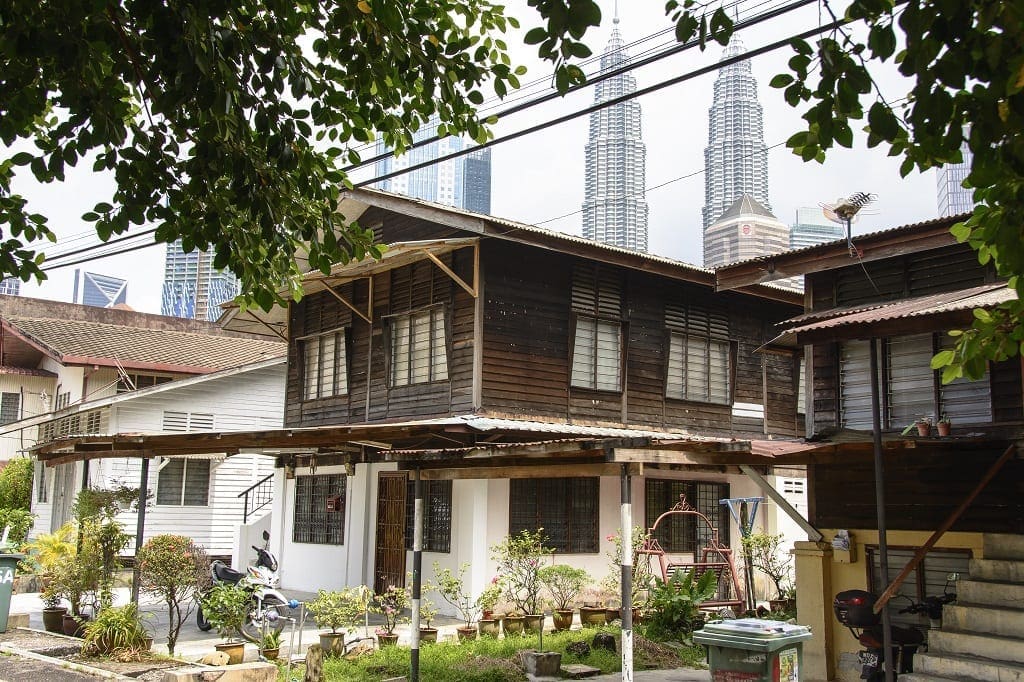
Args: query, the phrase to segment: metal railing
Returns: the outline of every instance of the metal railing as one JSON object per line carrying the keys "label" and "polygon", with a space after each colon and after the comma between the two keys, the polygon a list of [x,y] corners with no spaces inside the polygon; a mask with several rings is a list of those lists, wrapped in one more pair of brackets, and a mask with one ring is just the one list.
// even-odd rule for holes
{"label": "metal railing", "polygon": [[273,486],[272,482],[273,474],[269,474],[236,496],[239,497],[245,497],[244,502],[243,523],[247,523],[249,516],[259,510],[271,503],[273,498]]}

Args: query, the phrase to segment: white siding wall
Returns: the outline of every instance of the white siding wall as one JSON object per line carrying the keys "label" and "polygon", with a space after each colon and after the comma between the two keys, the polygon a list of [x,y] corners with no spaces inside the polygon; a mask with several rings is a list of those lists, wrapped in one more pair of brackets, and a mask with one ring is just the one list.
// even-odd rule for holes
{"label": "white siding wall", "polygon": [[[26,419],[49,411],[56,384],[55,378],[8,374],[0,375],[0,391],[20,394],[20,419]],[[0,460],[9,460],[22,450],[34,444],[37,431],[34,426],[9,433],[0,436]],[[47,398],[45,404],[40,398],[40,394],[45,391]]]}

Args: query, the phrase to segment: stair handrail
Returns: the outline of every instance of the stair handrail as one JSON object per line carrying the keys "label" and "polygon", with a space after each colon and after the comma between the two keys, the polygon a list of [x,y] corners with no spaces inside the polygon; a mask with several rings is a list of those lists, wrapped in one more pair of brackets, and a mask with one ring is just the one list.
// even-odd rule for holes
{"label": "stair handrail", "polygon": [[257,488],[261,487],[273,478],[274,474],[272,473],[264,477],[242,492],[237,495],[236,498],[244,497],[243,508],[243,524],[247,523],[248,517],[251,513],[257,511],[268,504],[272,501],[272,495],[270,495],[262,503],[250,510],[249,507],[249,494],[255,492]]}
{"label": "stair handrail", "polygon": [[972,491],[929,538],[922,547],[917,550],[912,558],[874,604],[873,609],[874,613],[880,613],[908,576],[916,569],[927,553],[938,541],[959,519],[964,512],[1018,449],[1017,442],[1011,444],[993,464]]}

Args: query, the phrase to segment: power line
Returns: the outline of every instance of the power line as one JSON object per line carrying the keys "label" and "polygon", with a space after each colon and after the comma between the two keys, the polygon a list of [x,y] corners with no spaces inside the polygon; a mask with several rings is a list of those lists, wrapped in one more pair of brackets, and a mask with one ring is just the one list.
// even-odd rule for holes
{"label": "power line", "polygon": [[[491,140],[471,148],[455,151],[438,158],[416,164],[357,183],[353,186],[362,187],[439,163],[464,156],[476,150],[491,147],[520,138],[601,110],[707,74],[724,67],[768,53],[787,46],[794,40],[802,40],[832,30],[848,23],[847,19],[839,19],[774,42],[742,54],[724,58],[714,64],[699,68],[625,95],[620,96]],[[45,271],[82,263],[92,259],[127,253],[156,244],[155,242],[106,253],[94,257],[42,268]],[[797,8],[816,0],[803,0],[750,20],[745,27],[767,19]],[[132,236],[136,237],[151,234],[157,230],[153,228]],[[91,248],[96,249],[108,245],[104,243]],[[78,253],[87,252],[90,248],[82,248]]]}

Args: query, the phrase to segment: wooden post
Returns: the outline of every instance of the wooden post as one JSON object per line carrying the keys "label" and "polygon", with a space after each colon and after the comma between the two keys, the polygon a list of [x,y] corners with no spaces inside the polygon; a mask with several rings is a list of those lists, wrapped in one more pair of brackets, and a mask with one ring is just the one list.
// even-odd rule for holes
{"label": "wooden post", "polygon": [[632,530],[631,489],[631,478],[628,464],[623,464],[621,476],[621,553],[621,612],[622,632],[621,643],[622,669],[621,678],[622,682],[633,682],[632,577]]}
{"label": "wooden post", "polygon": [[143,457],[141,461],[141,468],[138,501],[136,539],[135,548],[135,561],[133,565],[133,571],[131,591],[131,602],[137,606],[139,598],[140,584],[140,569],[138,559],[139,551],[144,543],[145,520],[148,491],[149,457]]}
{"label": "wooden post", "polygon": [[[878,529],[879,561],[880,572],[883,581],[888,581],[888,555],[884,468],[881,429],[881,407],[878,352],[878,339],[870,338],[870,380],[871,390],[876,511]],[[892,640],[892,632],[890,616],[887,610],[881,612],[884,660],[884,682],[891,682],[895,679]]]}
{"label": "wooden post", "polygon": [[411,623],[411,655],[410,676],[411,682],[419,682],[420,654],[420,616],[422,583],[421,578],[422,562],[423,516],[423,494],[420,467],[415,469],[414,488],[414,508],[412,592]]}

